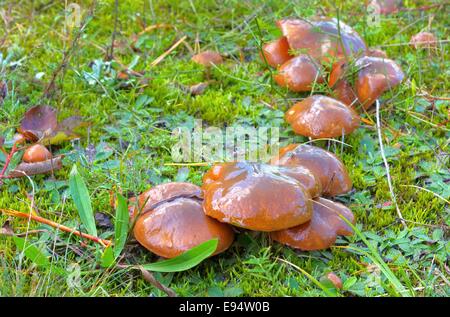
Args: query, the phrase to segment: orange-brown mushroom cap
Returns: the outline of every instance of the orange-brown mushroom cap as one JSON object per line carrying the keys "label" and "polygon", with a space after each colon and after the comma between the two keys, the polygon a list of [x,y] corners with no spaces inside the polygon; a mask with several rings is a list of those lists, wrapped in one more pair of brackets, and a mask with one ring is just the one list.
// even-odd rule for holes
{"label": "orange-brown mushroom cap", "polygon": [[333,90],[332,94],[334,98],[344,103],[345,105],[353,107],[358,100],[356,93],[346,77],[347,62],[343,60],[334,63],[331,70],[328,84]]}
{"label": "orange-brown mushroom cap", "polygon": [[169,201],[181,197],[186,197],[184,198],[193,197],[202,198],[203,194],[200,187],[191,183],[183,182],[170,182],[155,186],[144,192],[137,197],[137,205],[134,200],[130,200],[130,202],[134,203],[134,207],[131,212],[130,216],[133,218],[135,216],[136,211],[140,211],[142,214],[149,210],[153,209],[156,205],[166,201]]}
{"label": "orange-brown mushroom cap", "polygon": [[33,163],[40,162],[48,160],[52,158],[52,155],[48,149],[44,146],[40,144],[34,144],[25,150],[23,155],[22,160],[27,163]]}
{"label": "orange-brown mushroom cap", "polygon": [[360,118],[356,112],[341,102],[332,98],[320,95],[313,95],[294,105],[286,112],[285,117],[286,121],[291,125],[295,133],[312,138],[331,138],[349,134],[359,126]]}
{"label": "orange-brown mushroom cap", "polygon": [[422,48],[436,48],[437,46],[437,40],[436,36],[432,33],[428,32],[419,32],[419,33],[411,37],[410,44],[413,48],[417,49]]}
{"label": "orange-brown mushroom cap", "polygon": [[223,62],[223,58],[222,57],[219,53],[211,51],[204,51],[193,56],[192,59],[195,63],[202,65],[206,67],[210,67],[212,63],[213,64],[217,65],[222,63]]}
{"label": "orange-brown mushroom cap", "polygon": [[368,1],[368,5],[375,9],[374,10],[373,14],[383,14],[385,15],[398,12],[402,5],[402,1],[400,0],[371,0],[373,1]]}
{"label": "orange-brown mushroom cap", "polygon": [[283,36],[276,40],[267,43],[263,45],[262,50],[262,54],[265,56],[262,56],[263,61],[266,60],[269,65],[273,67],[277,67],[283,64],[287,61],[293,57],[289,53],[289,46],[285,37]]}
{"label": "orange-brown mushroom cap", "polygon": [[292,227],[305,222],[311,218],[312,209],[311,197],[308,191],[298,180],[284,173],[282,168],[266,164],[256,163],[240,162],[236,163],[221,163],[219,168],[213,167],[212,172],[205,174],[203,187],[204,193],[204,211],[207,215],[224,222],[247,229],[267,232]]}
{"label": "orange-brown mushroom cap", "polygon": [[350,191],[352,187],[352,182],[346,169],[343,163],[337,156],[330,152],[318,147],[304,144],[291,144],[280,149],[279,157],[272,159],[271,163],[276,165],[291,166],[301,166],[305,167],[315,175],[320,180],[323,195],[328,196],[334,196],[346,193]]}
{"label": "orange-brown mushroom cap", "polygon": [[286,87],[290,90],[295,92],[310,91],[312,88],[315,82],[319,83],[323,82],[321,66],[310,57],[302,54],[295,57],[287,61],[279,68],[278,73],[274,75],[274,80],[281,86]]}
{"label": "orange-brown mushroom cap", "polygon": [[333,57],[340,58],[346,55],[351,56],[364,52],[366,49],[366,45],[360,36],[350,27],[341,21],[340,23],[335,19],[320,18],[312,21],[308,21],[299,19],[284,19],[277,22],[278,27],[280,28],[283,34],[287,39],[289,45],[292,50],[297,50],[312,57],[322,63],[329,61]]}
{"label": "orange-brown mushroom cap", "polygon": [[211,239],[218,238],[218,246],[214,255],[225,251],[233,243],[234,235],[232,228],[228,225],[207,216],[203,213],[202,203],[199,199],[185,198],[178,198],[172,201],[166,202],[141,216],[137,221],[134,228],[134,235],[138,242],[153,253],[166,258],[172,258],[198,245]]}
{"label": "orange-brown mushroom cap", "polygon": [[396,86],[401,83],[405,76],[400,67],[393,61],[389,59],[368,56],[364,56],[356,61],[355,66],[359,69],[355,86],[356,92],[360,101],[364,108],[369,108],[375,101],[378,98],[386,91]]}
{"label": "orange-brown mushroom cap", "polygon": [[350,209],[339,203],[322,198],[316,198],[313,203],[313,213],[311,221],[289,229],[273,232],[270,234],[272,239],[288,246],[306,251],[327,249],[334,244],[338,235],[352,235],[353,229],[339,216],[341,215],[354,225],[356,219]]}
{"label": "orange-brown mushroom cap", "polygon": [[218,247],[214,254],[222,252],[230,246],[234,238],[234,233],[231,227],[205,215],[203,211],[200,187],[189,183],[167,183],[155,187],[145,193],[138,198],[143,206],[143,211],[137,220],[133,232],[135,237],[139,243],[152,252],[160,256],[167,258],[175,257],[197,245],[214,238],[218,238]]}

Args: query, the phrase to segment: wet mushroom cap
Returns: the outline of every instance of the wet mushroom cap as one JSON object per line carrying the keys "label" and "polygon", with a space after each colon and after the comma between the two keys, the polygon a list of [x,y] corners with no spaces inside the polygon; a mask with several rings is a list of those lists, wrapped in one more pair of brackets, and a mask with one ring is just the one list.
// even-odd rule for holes
{"label": "wet mushroom cap", "polygon": [[321,74],[322,73],[320,65],[315,62],[312,58],[306,55],[299,55],[284,63],[279,69],[277,74],[274,75],[274,79],[278,85],[285,87],[295,92],[310,91],[312,88],[315,82],[319,83],[323,82],[323,78]]}
{"label": "wet mushroom cap", "polygon": [[312,21],[308,21],[299,19],[283,19],[277,22],[277,25],[281,30],[283,34],[287,39],[289,45],[292,50],[297,50],[317,60],[322,64],[327,62],[333,57],[340,58],[346,55],[350,56],[362,53],[367,49],[364,42],[357,32],[341,21],[340,23],[335,19],[320,18]]}
{"label": "wet mushroom cap", "polygon": [[25,150],[23,155],[22,160],[27,163],[33,163],[45,161],[52,158],[52,155],[48,149],[44,146],[40,144],[34,144]]}
{"label": "wet mushroom cap", "polygon": [[334,90],[332,94],[334,98],[344,103],[345,105],[353,107],[358,100],[358,98],[355,91],[346,77],[347,65],[346,61],[340,61],[333,64],[332,69],[330,73],[328,85]]}
{"label": "wet mushroom cap", "polygon": [[355,89],[359,100],[365,109],[369,108],[375,101],[378,98],[386,91],[396,86],[402,82],[405,76],[400,67],[393,61],[389,59],[367,56],[357,59],[355,66],[359,69],[355,85]]}
{"label": "wet mushroom cap", "polygon": [[420,48],[436,48],[437,46],[437,39],[433,33],[427,32],[421,32],[411,37],[410,44],[412,47],[417,49]]}
{"label": "wet mushroom cap", "polygon": [[356,219],[350,209],[339,203],[322,198],[318,198],[313,200],[313,213],[311,221],[290,229],[273,232],[270,235],[272,239],[288,246],[306,251],[327,249],[334,244],[338,235],[353,235],[352,228],[339,216],[341,215],[354,225]]}
{"label": "wet mushroom cap", "polygon": [[381,58],[388,58],[387,53],[385,51],[378,49],[369,49],[367,53],[367,56],[369,56]]}
{"label": "wet mushroom cap", "polygon": [[294,105],[286,112],[285,117],[286,121],[290,123],[295,133],[312,138],[327,138],[340,137],[348,134],[355,130],[359,126],[360,120],[359,116],[355,111],[336,99],[320,95],[313,95]]}
{"label": "wet mushroom cap", "polygon": [[286,175],[279,167],[258,163],[237,162],[239,163],[221,163],[219,168],[213,167],[214,172],[207,173],[204,178],[204,184],[202,188],[204,192],[204,210],[205,214],[223,222],[247,229],[266,232],[292,227],[307,221],[311,218],[312,209],[311,196],[304,186],[290,175]]}
{"label": "wet mushroom cap", "polygon": [[262,50],[262,54],[265,56],[262,56],[263,61],[266,60],[269,65],[273,67],[277,67],[283,64],[287,61],[293,57],[289,53],[289,46],[285,37],[283,36],[276,40],[267,43],[263,45]]}
{"label": "wet mushroom cap", "polygon": [[[138,196],[136,200],[137,204],[132,200],[130,205],[134,204],[134,208],[135,206],[139,212],[140,209],[142,214],[149,210],[153,209],[157,204],[161,204],[163,202],[172,200],[176,198],[182,197],[186,198],[193,197],[202,198],[202,192],[200,187],[196,185],[190,183],[184,182],[171,182],[158,185],[149,189]],[[131,217],[134,217],[135,209],[133,208],[132,212]]]}
{"label": "wet mushroom cap", "polygon": [[301,166],[305,167],[315,175],[320,180],[323,195],[328,196],[334,196],[346,193],[350,191],[352,187],[352,182],[344,165],[340,159],[334,154],[328,151],[318,147],[304,144],[291,144],[282,148],[281,147],[278,157],[272,159],[271,163],[275,165],[290,166]]}
{"label": "wet mushroom cap", "polygon": [[192,59],[195,63],[202,65],[206,67],[210,67],[212,63],[213,64],[217,65],[223,63],[223,59],[221,55],[219,53],[211,51],[204,51],[193,56]]}
{"label": "wet mushroom cap", "polygon": [[145,213],[138,218],[134,227],[134,235],[139,243],[152,252],[162,257],[169,258],[175,257],[202,243],[218,237],[218,246],[214,254],[215,255],[224,251],[229,248],[234,239],[234,233],[232,227],[227,225],[205,215],[202,206],[202,201],[198,199],[184,198],[177,198],[171,201],[165,202],[153,209]]}

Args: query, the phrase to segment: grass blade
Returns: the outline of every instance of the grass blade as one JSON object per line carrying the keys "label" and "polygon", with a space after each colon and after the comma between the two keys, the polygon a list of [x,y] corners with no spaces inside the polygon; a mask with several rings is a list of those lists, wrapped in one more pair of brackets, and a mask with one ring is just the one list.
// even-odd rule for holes
{"label": "grass blade", "polygon": [[69,182],[69,186],[70,192],[78,211],[81,221],[90,235],[97,236],[97,231],[89,193],[85,183],[82,177],[78,172],[76,165],[74,165],[70,174]]}
{"label": "grass blade", "polygon": [[117,258],[121,253],[124,247],[127,240],[129,224],[129,217],[127,201],[122,195],[118,194],[117,199],[118,197],[118,205],[116,210],[115,225],[115,238],[114,253],[114,257]]}
{"label": "grass blade", "polygon": [[215,252],[218,244],[218,240],[219,239],[215,238],[200,244],[193,248],[174,258],[166,260],[159,262],[142,265],[145,270],[160,272],[178,272],[182,271],[187,270],[197,265],[210,256]]}

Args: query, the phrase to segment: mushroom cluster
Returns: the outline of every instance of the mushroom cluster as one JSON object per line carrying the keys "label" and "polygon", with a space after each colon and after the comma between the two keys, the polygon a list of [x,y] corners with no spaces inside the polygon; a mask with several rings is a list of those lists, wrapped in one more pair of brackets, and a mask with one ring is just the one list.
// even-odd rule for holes
{"label": "mushroom cluster", "polygon": [[288,246],[306,251],[325,249],[333,245],[338,235],[352,235],[352,229],[346,222],[355,223],[355,217],[349,209],[341,204],[322,197],[331,197],[346,193],[351,189],[352,183],[343,163],[332,153],[315,146],[292,144],[280,150],[279,156],[273,158],[270,163],[232,162],[215,164],[203,177],[203,187],[188,183],[166,183],[154,187],[133,199],[134,205],[130,210],[130,217],[135,220],[134,235],[138,242],[153,253],[166,258],[172,258],[193,247],[210,239],[217,238],[219,243],[215,254],[223,252],[232,244],[234,237],[232,226],[255,231],[268,232],[272,239]]}
{"label": "mushroom cluster", "polygon": [[[295,133],[311,138],[333,138],[349,134],[359,126],[360,119],[356,111],[357,108],[368,109],[383,93],[399,84],[404,78],[403,72],[395,62],[387,58],[384,51],[369,49],[359,34],[346,24],[335,19],[317,18],[310,21],[291,18],[279,20],[277,24],[283,35],[278,39],[265,44],[262,48],[261,58],[270,66],[278,69],[273,78],[277,84],[294,92],[302,92],[311,91],[315,85],[327,82],[332,91],[332,96],[313,95],[294,105],[286,112],[285,119],[291,125]],[[326,71],[330,72],[327,80]]]}

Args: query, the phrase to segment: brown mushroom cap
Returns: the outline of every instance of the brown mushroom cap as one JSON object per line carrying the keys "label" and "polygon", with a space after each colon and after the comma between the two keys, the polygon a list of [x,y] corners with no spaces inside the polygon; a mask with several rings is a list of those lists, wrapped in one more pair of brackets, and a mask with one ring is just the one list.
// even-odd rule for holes
{"label": "brown mushroom cap", "polygon": [[48,160],[52,158],[52,155],[48,149],[44,146],[40,144],[34,144],[25,150],[23,155],[22,160],[27,163],[33,163],[40,162]]}
{"label": "brown mushroom cap", "polygon": [[346,77],[347,63],[343,60],[333,64],[332,69],[330,73],[329,80],[329,85],[333,90],[333,97],[338,100],[344,103],[345,105],[353,107],[358,100],[356,93]]}
{"label": "brown mushroom cap", "polygon": [[[200,187],[189,183],[168,183],[154,187],[139,197],[140,203],[145,204],[143,208],[143,213],[136,222],[133,232],[135,237],[139,243],[152,252],[160,256],[167,258],[175,257],[197,245],[214,238],[218,238],[219,242],[215,255],[227,249],[231,244],[234,238],[234,234],[232,228],[228,225],[220,222],[205,215],[203,211]],[[148,197],[147,203],[141,201],[141,197]]]}
{"label": "brown mushroom cap", "polygon": [[[401,7],[403,1],[399,0],[371,0],[373,1],[369,1],[369,5],[373,6],[375,8],[379,8],[379,13],[385,15],[398,12]],[[376,13],[378,12],[373,12]]]}
{"label": "brown mushroom cap", "polygon": [[427,32],[421,32],[411,37],[410,44],[413,48],[417,49],[422,48],[436,48],[437,46],[437,39],[433,33]]}
{"label": "brown mushroom cap", "polygon": [[193,56],[191,60],[206,67],[210,67],[212,63],[213,64],[217,65],[223,63],[223,59],[221,55],[219,53],[211,51],[204,51]]}
{"label": "brown mushroom cap", "polygon": [[285,117],[286,121],[290,123],[295,133],[312,138],[331,138],[349,134],[359,126],[360,118],[356,112],[341,102],[332,98],[320,95],[313,95],[294,105],[286,112]]}
{"label": "brown mushroom cap", "polygon": [[134,228],[134,235],[138,242],[153,253],[166,258],[170,258],[175,257],[199,244],[214,238],[218,238],[219,243],[214,255],[225,251],[232,243],[234,238],[234,234],[231,227],[207,216],[203,212],[202,203],[200,200],[189,198],[176,198],[178,199],[164,203],[152,210],[139,217]]}
{"label": "brown mushroom cap", "polygon": [[277,67],[283,64],[287,61],[293,57],[289,53],[289,46],[285,37],[283,36],[276,40],[267,43],[263,45],[262,50],[262,54],[265,56],[261,58],[266,60],[269,65],[273,67]]}
{"label": "brown mushroom cap", "polygon": [[277,22],[277,24],[286,38],[292,50],[299,50],[317,60],[321,63],[328,62],[331,57],[340,58],[345,55],[349,56],[364,52],[366,49],[366,45],[359,35],[350,27],[341,21],[338,26],[337,19],[330,19],[320,18],[312,21],[308,21],[299,19],[284,19]]}
{"label": "brown mushroom cap", "polygon": [[366,56],[357,60],[355,66],[359,69],[355,85],[355,89],[359,100],[365,109],[369,108],[375,101],[380,96],[386,91],[398,85],[405,77],[400,67],[393,61],[389,59]]}
{"label": "brown mushroom cap", "polygon": [[243,228],[259,231],[273,231],[291,227],[306,222],[311,218],[312,209],[311,197],[309,193],[299,181],[284,173],[282,168],[260,163],[236,162],[238,163],[224,163],[216,165],[204,177],[204,211],[207,215],[224,222]]}
{"label": "brown mushroom cap", "polygon": [[350,191],[352,187],[352,182],[344,165],[340,159],[337,156],[330,152],[318,147],[304,144],[291,144],[280,149],[279,157],[272,159],[271,163],[276,165],[291,166],[301,166],[305,167],[315,175],[320,181],[323,195],[330,196],[334,196],[346,193]]}
{"label": "brown mushroom cap", "polygon": [[291,247],[307,251],[326,249],[335,243],[337,235],[352,235],[353,229],[338,215],[341,215],[351,223],[355,224],[355,218],[350,209],[339,203],[322,198],[318,198],[313,200],[313,215],[311,221],[293,228],[277,231],[270,234],[274,240]]}
{"label": "brown mushroom cap", "polygon": [[320,65],[315,62],[311,57],[302,54],[291,59],[284,63],[279,69],[278,73],[273,76],[278,85],[289,88],[290,90],[295,92],[310,91],[315,82],[319,83],[323,82],[322,71]]}
{"label": "brown mushroom cap", "polygon": [[367,56],[369,56],[381,58],[388,58],[387,53],[385,51],[378,49],[369,49],[367,53]]}

